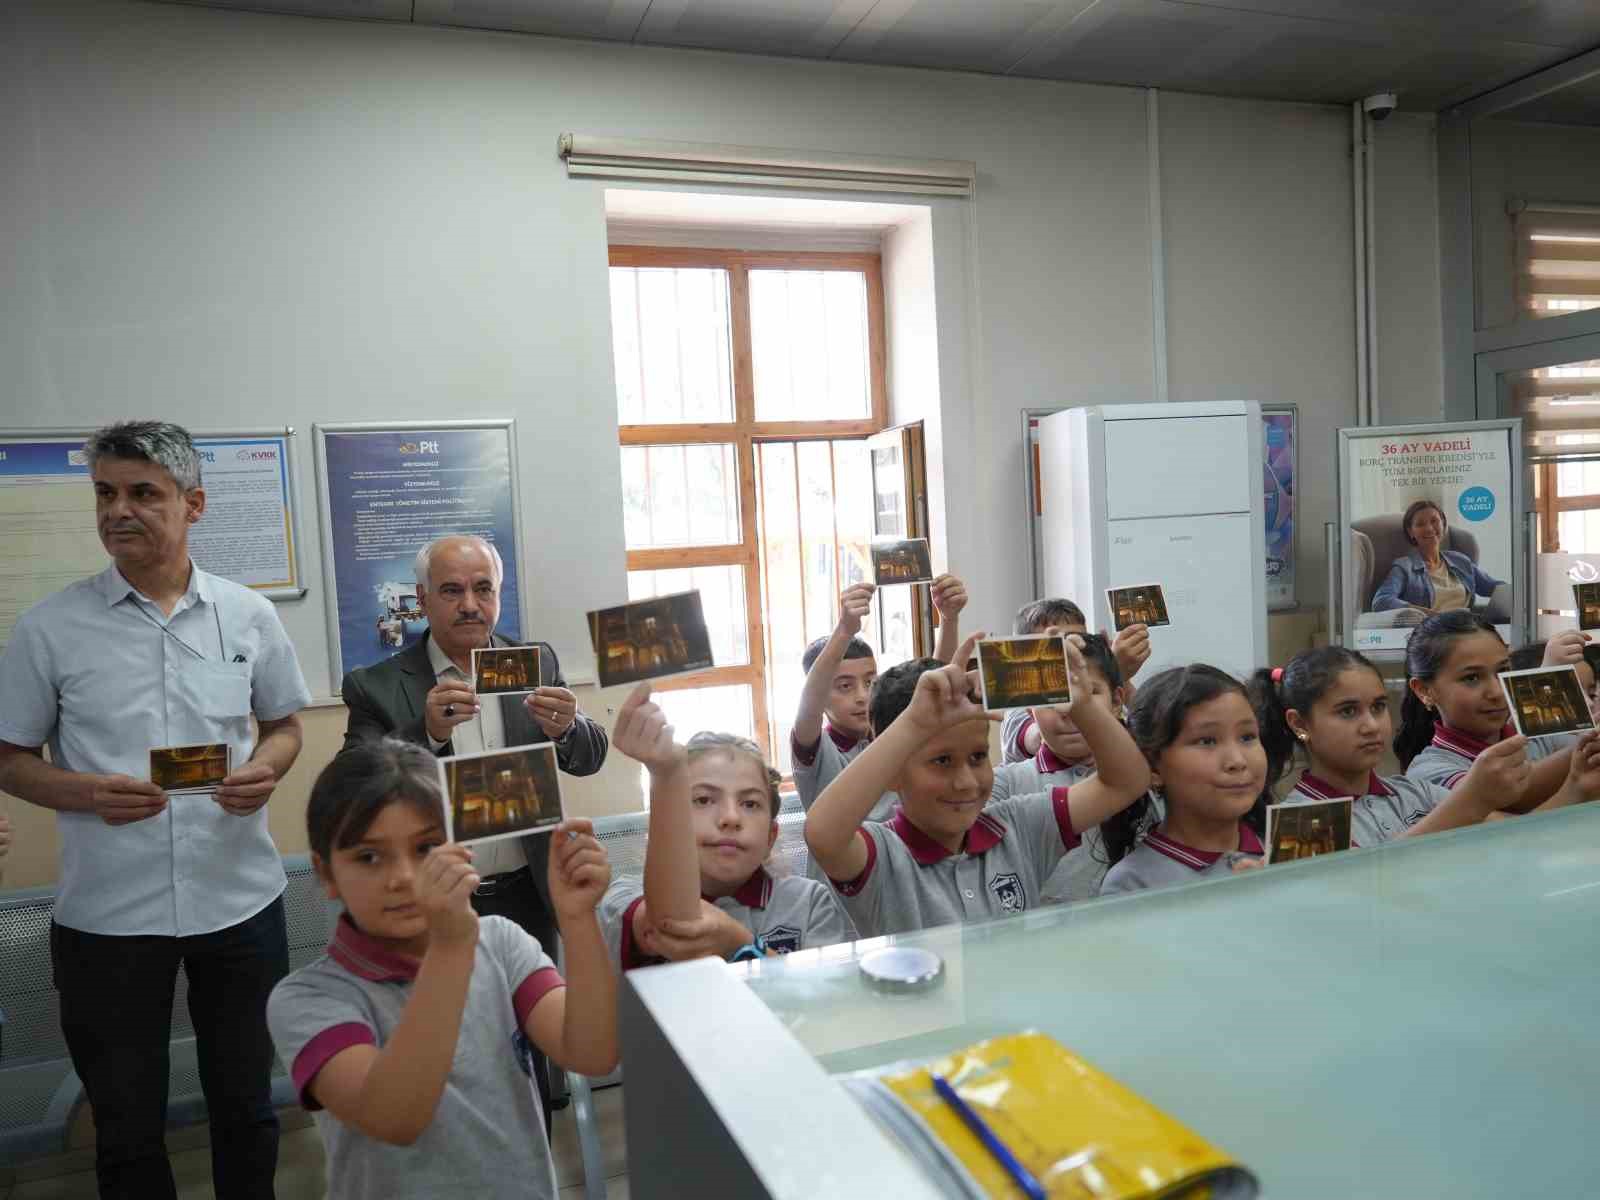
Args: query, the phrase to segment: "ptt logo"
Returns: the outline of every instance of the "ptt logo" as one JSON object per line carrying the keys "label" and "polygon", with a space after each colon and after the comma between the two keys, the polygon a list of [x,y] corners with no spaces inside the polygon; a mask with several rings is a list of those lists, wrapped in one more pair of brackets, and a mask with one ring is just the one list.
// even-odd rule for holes
{"label": "ptt logo", "polygon": [[400,454],[415,454],[419,453],[432,454],[438,454],[440,442],[436,441],[403,442],[398,449]]}
{"label": "ptt logo", "polygon": [[242,448],[236,451],[236,459],[241,462],[277,462],[278,454],[277,449],[254,450]]}
{"label": "ptt logo", "polygon": [[205,462],[214,464],[216,460],[214,451],[202,449],[197,451],[198,457]]}

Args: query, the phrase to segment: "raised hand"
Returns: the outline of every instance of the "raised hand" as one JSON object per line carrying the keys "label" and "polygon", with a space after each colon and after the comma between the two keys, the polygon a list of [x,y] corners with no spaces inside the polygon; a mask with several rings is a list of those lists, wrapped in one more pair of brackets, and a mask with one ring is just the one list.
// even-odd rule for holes
{"label": "raised hand", "polygon": [[930,734],[970,720],[983,719],[999,719],[999,714],[990,715],[983,707],[976,672],[967,672],[963,665],[970,660],[976,645],[985,635],[979,632],[971,635],[961,644],[953,664],[920,675],[912,699],[903,716]]}
{"label": "raised hand", "polygon": [[1504,739],[1479,754],[1463,783],[1481,784],[1494,809],[1502,809],[1520,799],[1525,788],[1532,768],[1526,757],[1526,739],[1518,736]]}
{"label": "raised hand", "polygon": [[416,886],[416,902],[428,922],[431,942],[447,945],[474,945],[478,935],[478,918],[471,906],[471,898],[481,879],[472,863],[472,850],[459,844],[451,843],[434,848],[424,859]]}
{"label": "raised hand", "polygon": [[548,876],[552,901],[559,918],[567,920],[583,917],[594,910],[610,883],[611,871],[606,851],[594,834],[593,823],[586,819],[573,818],[564,821],[550,833],[549,865]]}
{"label": "raised hand", "polygon": [[1111,648],[1125,682],[1130,681],[1151,655],[1149,627],[1143,624],[1134,624],[1126,627],[1117,634],[1112,642]]}
{"label": "raised hand", "polygon": [[472,687],[465,682],[446,680],[435,685],[426,695],[424,718],[426,732],[435,741],[442,742],[450,740],[454,727],[475,718],[479,711],[478,697]]}
{"label": "raised hand", "polygon": [[668,771],[682,764],[686,758],[684,748],[675,742],[674,727],[667,723],[663,710],[651,700],[651,684],[647,681],[636,687],[619,709],[612,735],[612,744],[618,751],[639,762],[653,772]]}
{"label": "raised hand", "polygon": [[858,636],[864,620],[870,611],[871,602],[876,586],[870,582],[861,582],[850,586],[841,593],[839,599],[840,614],[837,625],[839,631],[850,637]]}
{"label": "raised hand", "polygon": [[968,604],[968,595],[964,582],[952,574],[947,573],[936,576],[931,585],[931,597],[934,608],[938,611],[942,619],[955,619]]}
{"label": "raised hand", "polygon": [[1577,630],[1567,630],[1551,637],[1546,644],[1542,665],[1546,667],[1556,667],[1575,664],[1582,661],[1584,647],[1591,639],[1591,635]]}

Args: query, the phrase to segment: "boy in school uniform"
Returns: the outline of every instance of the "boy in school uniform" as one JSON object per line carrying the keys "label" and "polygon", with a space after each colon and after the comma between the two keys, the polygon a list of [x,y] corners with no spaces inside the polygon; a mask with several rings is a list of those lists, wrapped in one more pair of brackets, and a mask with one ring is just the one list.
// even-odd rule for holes
{"label": "boy in school uniform", "polygon": [[[1015,710],[1032,716],[1040,741],[1037,753],[1027,760],[1007,763],[996,770],[992,799],[1042,792],[1058,786],[1070,787],[1095,774],[1096,764],[1083,735],[1059,705]],[[1049,904],[1096,898],[1107,869],[1107,859],[1099,828],[1085,830],[1079,845],[1071,849],[1043,886],[1042,899]],[[1082,634],[1082,652],[1092,699],[1116,715],[1121,711],[1123,696],[1122,675],[1110,645],[1102,635]]]}
{"label": "boy in school uniform", "polygon": [[756,743],[731,734],[699,733],[685,746],[677,744],[660,708],[650,700],[650,685],[642,683],[622,706],[612,735],[615,747],[648,767],[652,784],[644,879],[625,877],[614,880],[602,899],[598,916],[612,959],[623,971],[649,964],[711,955],[735,961],[853,940],[856,932],[839,902],[824,884],[798,875],[773,876],[764,865],[778,834],[779,775],[767,766]]}
{"label": "boy in school uniform", "polygon": [[[1088,632],[1087,618],[1079,606],[1067,599],[1058,597],[1037,600],[1024,605],[1017,613],[1014,622],[1014,636],[1036,635],[1056,628],[1068,634],[1084,634]],[[1024,707],[1007,711],[1004,719],[1001,738],[1003,764],[1026,762],[1038,754],[1043,740],[1032,710]],[[1132,679],[1151,655],[1148,626],[1137,624],[1124,628],[1110,644],[1122,682],[1123,694],[1120,703],[1131,702],[1134,687]]]}
{"label": "boy in school uniform", "polygon": [[[989,758],[989,720],[979,700],[976,678],[964,670],[980,634],[962,644],[951,666],[927,658],[896,666],[879,679],[872,698],[875,740],[819,797],[806,819],[806,840],[813,856],[828,876],[863,937],[1018,913],[1038,904],[1044,883],[1084,831],[1137,800],[1150,783],[1149,765],[1108,707],[1092,700],[1081,651],[1069,640],[1067,657],[1073,702],[1066,709],[1099,765],[1098,773],[1072,786],[993,800],[994,770]],[[902,803],[888,823],[866,820],[877,798],[893,787]]]}
{"label": "boy in school uniform", "polygon": [[[801,660],[807,674],[791,733],[791,768],[802,809],[808,811],[820,792],[868,745],[872,735],[868,714],[869,696],[878,671],[873,649],[858,636],[876,588],[869,581],[852,585],[840,594],[839,617],[832,634],[809,644]],[[947,573],[932,581],[932,600],[942,619],[935,657],[948,663],[958,643],[959,615],[968,601],[965,587],[960,579]],[[874,819],[887,819],[898,801],[888,793],[874,807]]]}

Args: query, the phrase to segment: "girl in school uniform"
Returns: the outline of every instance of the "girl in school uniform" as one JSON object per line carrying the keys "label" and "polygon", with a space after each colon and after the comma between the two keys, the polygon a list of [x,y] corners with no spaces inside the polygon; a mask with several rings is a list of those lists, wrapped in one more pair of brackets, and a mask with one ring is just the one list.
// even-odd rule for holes
{"label": "girl in school uniform", "polygon": [[[1285,668],[1257,671],[1251,687],[1269,759],[1291,767],[1297,751],[1304,751],[1308,766],[1282,803],[1292,805],[1353,796],[1351,828],[1353,846],[1366,846],[1480,822],[1503,805],[1523,795],[1530,769],[1521,737],[1506,737],[1479,753],[1454,789],[1428,779],[1403,776],[1381,778],[1375,771],[1393,731],[1387,690],[1376,668],[1361,653],[1332,645],[1299,654]],[[1600,768],[1600,745],[1591,734],[1572,757],[1572,774],[1545,807],[1582,799],[1583,772]]]}
{"label": "girl in school uniform", "polygon": [[[1128,729],[1152,768],[1151,792],[1100,825],[1111,867],[1101,887],[1102,895],[1175,885],[1256,865],[1261,854],[1270,764],[1244,684],[1216,667],[1198,664],[1162,672],[1141,688],[1128,715]],[[1157,795],[1164,807],[1164,816],[1157,816]]]}
{"label": "girl in school uniform", "polygon": [[[1510,651],[1491,623],[1471,611],[1457,610],[1433,615],[1419,624],[1407,640],[1407,690],[1401,709],[1401,726],[1394,740],[1394,750],[1407,776],[1453,788],[1464,781],[1479,755],[1515,734],[1507,700],[1497,676],[1510,668]],[[1497,806],[1506,812],[1528,813],[1556,795],[1568,776],[1573,735],[1528,738],[1523,751],[1532,767],[1517,798]],[[1544,660],[1548,667],[1581,660],[1584,635],[1573,630],[1550,639]]]}

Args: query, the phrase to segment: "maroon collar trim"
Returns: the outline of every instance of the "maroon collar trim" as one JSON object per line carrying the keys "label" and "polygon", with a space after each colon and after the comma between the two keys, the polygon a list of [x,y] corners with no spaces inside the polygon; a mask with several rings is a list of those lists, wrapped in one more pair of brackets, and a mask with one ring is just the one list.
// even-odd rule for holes
{"label": "maroon collar trim", "polygon": [[[757,869],[735,892],[731,893],[733,899],[742,906],[753,909],[764,909],[770,901],[773,889],[773,880],[763,866]],[[702,900],[713,904],[716,898],[702,893]]]}
{"label": "maroon collar trim", "polygon": [[[1437,720],[1431,744],[1463,755],[1473,759],[1489,748],[1493,743],[1480,741]],[[1514,725],[1507,724],[1501,731],[1500,739],[1515,735]]]}
{"label": "maroon collar trim", "polygon": [[848,753],[864,740],[871,740],[856,737],[838,729],[825,720],[823,730],[841,753]]}
{"label": "maroon collar trim", "polygon": [[[1320,800],[1342,799],[1346,794],[1320,778],[1307,771],[1302,774],[1296,789]],[[1391,791],[1374,770],[1369,773],[1369,778],[1364,795],[1386,797],[1392,795]]]}
{"label": "maroon collar trim", "polygon": [[382,943],[358,930],[347,912],[341,915],[327,952],[331,959],[358,977],[373,982],[414,982],[420,963],[397,953]]}
{"label": "maroon collar trim", "polygon": [[[1153,830],[1146,836],[1145,844],[1153,850],[1198,872],[1204,870],[1214,864],[1225,853],[1197,849],[1184,845]],[[1259,839],[1251,828],[1241,822],[1239,826],[1239,840],[1238,853],[1259,854],[1263,852]]]}
{"label": "maroon collar trim", "polygon": [[[929,866],[954,856],[954,852],[947,849],[917,827],[905,816],[903,808],[897,807],[888,825],[905,845],[918,865]],[[1007,833],[1005,823],[984,811],[967,833],[964,850],[965,854],[983,854],[1001,842]]]}
{"label": "maroon collar trim", "polygon": [[1089,762],[1088,758],[1072,762],[1065,761],[1057,756],[1043,740],[1041,735],[1040,747],[1035,757],[1035,764],[1038,771],[1042,774],[1051,774],[1072,769]]}

